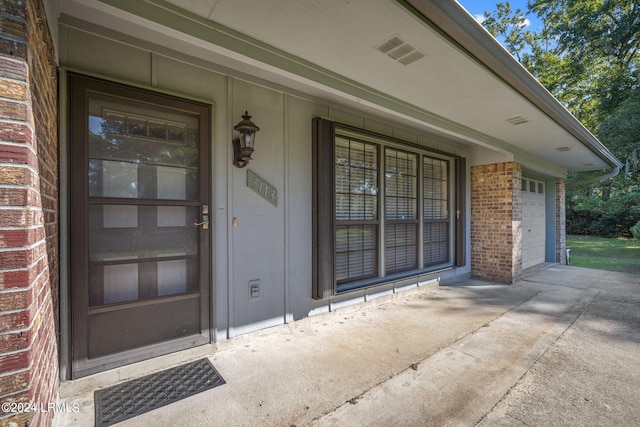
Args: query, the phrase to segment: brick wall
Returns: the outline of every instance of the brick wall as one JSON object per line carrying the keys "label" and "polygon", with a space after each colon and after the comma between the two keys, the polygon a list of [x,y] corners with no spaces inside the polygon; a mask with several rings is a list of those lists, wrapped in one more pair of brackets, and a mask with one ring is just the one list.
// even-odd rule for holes
{"label": "brick wall", "polygon": [[471,275],[476,278],[510,284],[518,280],[522,270],[522,195],[521,191],[522,169],[520,164],[512,162],[494,164],[471,167]]}
{"label": "brick wall", "polygon": [[556,259],[555,261],[561,264],[566,264],[566,216],[565,193],[566,188],[564,179],[558,178],[555,183],[556,213],[555,211],[556,231],[556,240],[555,244],[556,250]]}
{"label": "brick wall", "polygon": [[[0,150],[0,402],[33,403],[46,406],[57,401],[58,393],[57,309],[59,288],[58,248],[57,71],[51,38],[47,26],[42,0],[0,0]],[[44,410],[19,414],[6,414],[0,410],[0,425],[45,426],[52,424],[53,413]]]}

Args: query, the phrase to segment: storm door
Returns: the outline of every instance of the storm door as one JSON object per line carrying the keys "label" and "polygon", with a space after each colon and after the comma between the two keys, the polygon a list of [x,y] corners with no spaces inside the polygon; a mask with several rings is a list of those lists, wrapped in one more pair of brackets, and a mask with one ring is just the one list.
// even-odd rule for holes
{"label": "storm door", "polygon": [[210,342],[209,201],[209,175],[210,107],[205,105],[73,74],[70,78],[71,200],[72,376],[78,377],[140,360]]}

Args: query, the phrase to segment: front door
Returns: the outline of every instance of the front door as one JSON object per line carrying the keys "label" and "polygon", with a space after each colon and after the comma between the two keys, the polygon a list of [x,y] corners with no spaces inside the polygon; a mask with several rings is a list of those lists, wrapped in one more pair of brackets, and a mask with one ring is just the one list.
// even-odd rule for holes
{"label": "front door", "polygon": [[71,240],[72,374],[75,378],[163,354],[210,342],[209,205],[209,182],[210,106],[78,75],[70,75]]}

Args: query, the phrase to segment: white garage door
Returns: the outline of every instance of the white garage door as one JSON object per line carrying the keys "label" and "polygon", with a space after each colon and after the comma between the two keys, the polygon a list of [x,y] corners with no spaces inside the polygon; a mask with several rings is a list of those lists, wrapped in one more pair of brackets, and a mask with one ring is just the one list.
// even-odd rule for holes
{"label": "white garage door", "polygon": [[522,193],[522,228],[523,232],[522,253],[522,268],[525,269],[544,262],[545,260],[545,238],[546,232],[545,209],[545,187],[544,182],[523,178]]}

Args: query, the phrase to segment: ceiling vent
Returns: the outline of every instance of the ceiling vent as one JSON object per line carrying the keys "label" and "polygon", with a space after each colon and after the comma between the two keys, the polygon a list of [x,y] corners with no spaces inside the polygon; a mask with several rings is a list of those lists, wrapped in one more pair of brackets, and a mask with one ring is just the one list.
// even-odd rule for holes
{"label": "ceiling vent", "polygon": [[564,147],[557,147],[556,150],[560,152],[564,152],[571,151],[571,148],[567,146],[562,146]]}
{"label": "ceiling vent", "polygon": [[374,48],[385,54],[403,65],[408,65],[426,56],[426,55],[397,35],[394,35],[389,39],[376,46]]}
{"label": "ceiling vent", "polygon": [[507,122],[513,125],[518,125],[526,123],[530,122],[529,121],[529,120],[521,116],[517,116],[510,118],[506,119]]}

